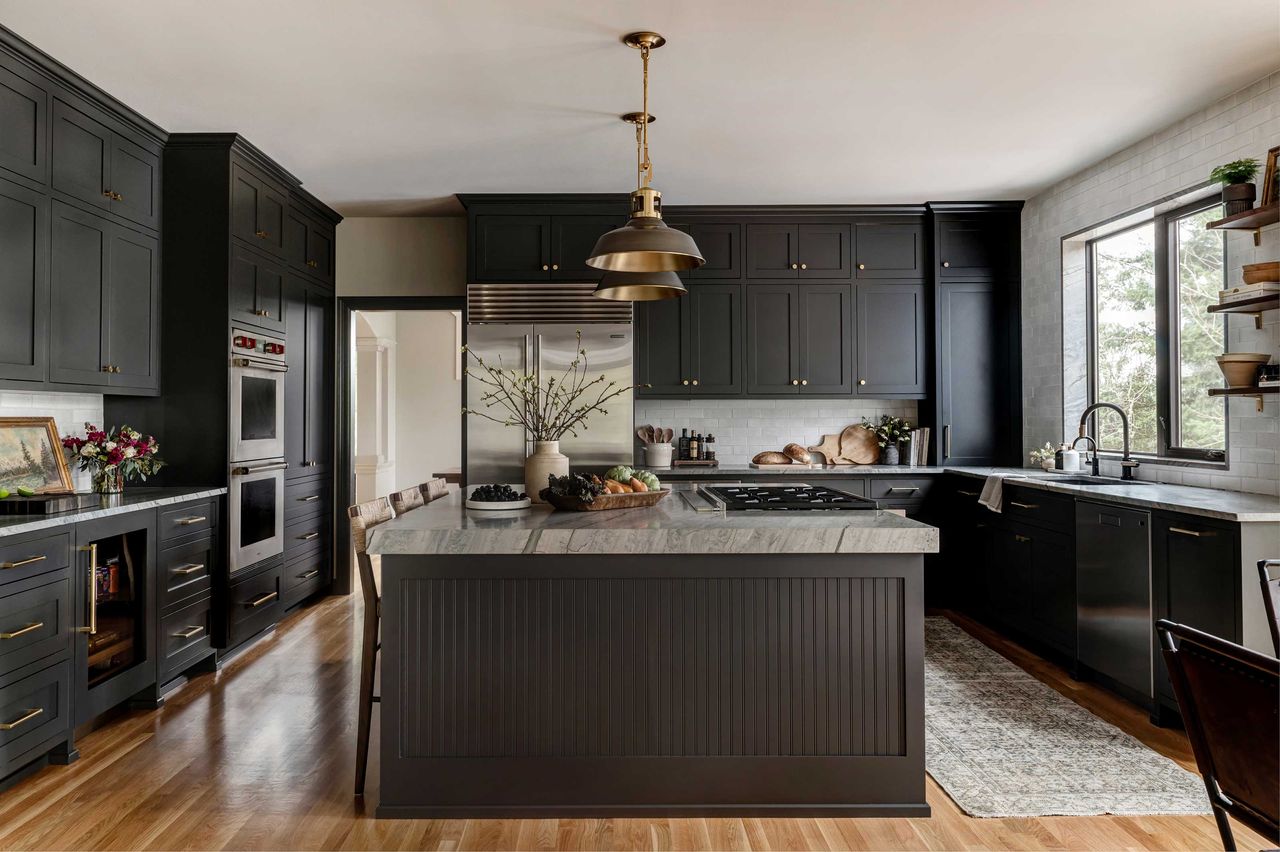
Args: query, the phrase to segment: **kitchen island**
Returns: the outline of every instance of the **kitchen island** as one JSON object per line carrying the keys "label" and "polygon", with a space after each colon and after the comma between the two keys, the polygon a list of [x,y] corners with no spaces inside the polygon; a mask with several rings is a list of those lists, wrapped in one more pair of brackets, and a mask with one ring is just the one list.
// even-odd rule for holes
{"label": "kitchen island", "polygon": [[883,816],[925,816],[922,554],[938,550],[937,529],[884,511],[703,512],[678,489],[653,508],[580,513],[534,508],[498,513],[467,510],[456,493],[380,526],[371,536],[370,551],[381,555],[383,599],[379,817],[586,815],[639,813]]}

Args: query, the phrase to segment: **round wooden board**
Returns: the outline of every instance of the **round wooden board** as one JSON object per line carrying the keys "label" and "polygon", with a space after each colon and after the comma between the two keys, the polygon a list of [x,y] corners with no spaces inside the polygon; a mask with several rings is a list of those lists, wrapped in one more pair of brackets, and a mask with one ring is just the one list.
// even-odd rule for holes
{"label": "round wooden board", "polygon": [[819,444],[806,447],[811,452],[821,453],[826,464],[836,464],[837,460],[840,456],[840,444],[838,435],[828,434],[824,434]]}
{"label": "round wooden board", "polygon": [[840,435],[840,461],[845,463],[858,464],[873,464],[879,459],[879,447],[875,434],[858,423],[845,428]]}

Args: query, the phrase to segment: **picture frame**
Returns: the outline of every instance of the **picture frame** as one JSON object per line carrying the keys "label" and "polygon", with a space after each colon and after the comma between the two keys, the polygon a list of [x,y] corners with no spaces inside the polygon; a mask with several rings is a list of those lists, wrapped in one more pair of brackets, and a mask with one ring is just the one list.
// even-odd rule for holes
{"label": "picture frame", "polygon": [[1263,182],[1260,201],[1260,206],[1265,207],[1276,203],[1280,198],[1280,174],[1277,170],[1277,162],[1280,157],[1280,146],[1276,146],[1269,149],[1266,160]]}
{"label": "picture frame", "polygon": [[38,495],[57,495],[74,493],[74,487],[54,417],[0,417],[0,487],[16,494],[18,487],[29,487]]}

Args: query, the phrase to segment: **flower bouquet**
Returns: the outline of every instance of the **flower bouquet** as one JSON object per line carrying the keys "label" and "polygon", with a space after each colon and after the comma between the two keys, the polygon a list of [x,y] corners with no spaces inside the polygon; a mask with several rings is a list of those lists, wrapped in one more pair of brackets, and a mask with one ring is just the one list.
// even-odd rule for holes
{"label": "flower bouquet", "polygon": [[104,494],[121,493],[125,482],[136,478],[144,481],[163,467],[164,463],[158,456],[158,443],[153,436],[145,436],[126,425],[110,432],[100,429],[95,424],[85,423],[85,438],[68,435],[62,438],[62,445],[82,471],[92,472],[92,488],[94,492]]}

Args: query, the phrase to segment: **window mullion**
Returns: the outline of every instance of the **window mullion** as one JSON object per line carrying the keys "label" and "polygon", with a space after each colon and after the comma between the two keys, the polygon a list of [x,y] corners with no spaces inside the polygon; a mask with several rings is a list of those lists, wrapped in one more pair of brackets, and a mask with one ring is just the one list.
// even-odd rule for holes
{"label": "window mullion", "polygon": [[1177,301],[1172,289],[1176,277],[1171,264],[1176,262],[1176,250],[1171,250],[1171,230],[1174,226],[1173,220],[1165,216],[1156,216],[1154,223],[1154,254],[1156,345],[1156,373],[1157,455],[1165,456],[1176,439],[1176,392],[1175,385],[1178,380],[1178,370],[1174,363],[1178,349],[1173,338],[1176,326],[1173,319]]}

